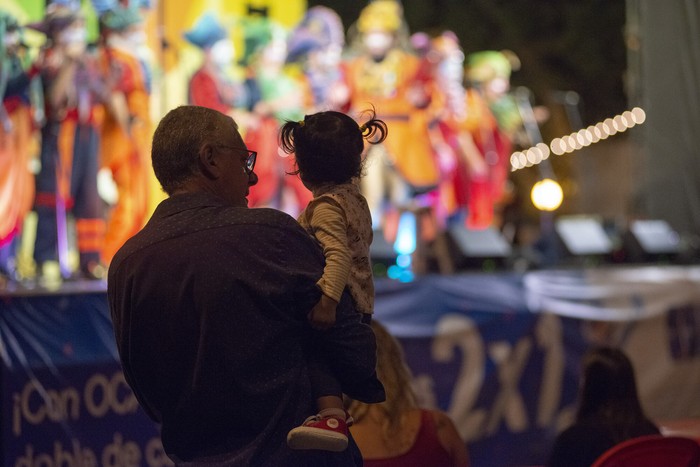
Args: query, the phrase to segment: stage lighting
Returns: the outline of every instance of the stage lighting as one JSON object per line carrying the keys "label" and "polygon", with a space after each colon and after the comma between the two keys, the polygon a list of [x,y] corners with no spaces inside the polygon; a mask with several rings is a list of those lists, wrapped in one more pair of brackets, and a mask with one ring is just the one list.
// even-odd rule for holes
{"label": "stage lighting", "polygon": [[531,191],[531,200],[536,208],[542,211],[554,211],[561,206],[563,199],[563,191],[559,183],[554,180],[549,178],[546,178],[535,183]]}

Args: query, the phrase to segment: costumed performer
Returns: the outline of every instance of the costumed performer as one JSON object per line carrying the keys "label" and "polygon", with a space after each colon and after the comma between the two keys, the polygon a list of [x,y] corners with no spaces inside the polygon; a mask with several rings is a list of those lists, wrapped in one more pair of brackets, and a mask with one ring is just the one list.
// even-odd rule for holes
{"label": "costumed performer", "polygon": [[351,46],[360,53],[344,62],[350,90],[350,108],[358,112],[370,104],[376,108],[378,118],[386,122],[390,135],[383,144],[372,147],[368,155],[367,174],[362,180],[362,190],[369,204],[375,228],[380,228],[384,222],[382,218],[385,213],[407,205],[419,194],[435,189],[439,181],[439,175],[428,133],[430,95],[425,95],[425,85],[419,79],[420,61],[410,48],[401,5],[397,0],[377,0],[368,4],[361,12],[355,27],[357,35]]}
{"label": "costumed performer", "polygon": [[242,61],[246,69],[246,90],[251,98],[249,108],[253,115],[252,123],[245,135],[246,145],[258,148],[258,171],[260,178],[259,184],[251,188],[249,199],[251,207],[259,206],[274,207],[295,216],[304,208],[312,198],[311,192],[305,187],[299,178],[285,175],[295,170],[294,156],[280,151],[277,144],[277,136],[280,126],[286,121],[297,121],[304,117],[304,109],[309,107],[307,95],[299,82],[288,74],[285,66],[287,55],[287,31],[279,24],[265,17],[253,16],[243,21],[245,49]]}
{"label": "costumed performer", "polygon": [[188,100],[190,104],[214,109],[227,115],[234,116],[234,109],[243,107],[247,104],[244,88],[227,74],[227,68],[233,64],[235,55],[235,50],[226,30],[211,12],[206,12],[197,20],[192,28],[184,33],[184,39],[202,50],[203,60],[201,67],[195,72],[190,80],[188,88]]}
{"label": "costumed performer", "polygon": [[345,36],[342,21],[338,14],[333,10],[321,5],[309,8],[303,18],[291,33],[288,42],[288,52],[287,63],[300,63],[303,73],[303,80],[312,98],[311,107],[306,109],[307,113],[325,110],[336,110],[343,111],[347,110],[349,95],[349,89],[346,82],[341,65],[342,55],[345,44]]}
{"label": "costumed performer", "polygon": [[26,214],[30,211],[34,200],[34,177],[29,168],[29,162],[32,157],[31,137],[33,130],[30,96],[30,84],[38,72],[37,66],[26,70],[22,63],[21,50],[24,46],[22,42],[22,29],[16,19],[8,13],[0,12],[0,93],[2,100],[0,107],[0,275],[14,280],[18,279],[16,259],[21,231]]}
{"label": "costumed performer", "polygon": [[462,222],[465,218],[471,221],[467,224],[472,228],[485,227],[489,225],[479,225],[472,220],[479,218],[483,207],[479,206],[487,182],[488,168],[483,155],[475,143],[472,135],[474,122],[473,109],[464,87],[464,61],[465,57],[456,35],[451,31],[445,31],[430,41],[430,49],[427,54],[438,91],[443,97],[444,106],[438,119],[436,131],[430,134],[435,136],[443,180],[440,189],[441,210],[447,218],[454,222]]}
{"label": "costumed performer", "polygon": [[[100,259],[105,229],[102,204],[97,188],[99,128],[103,114],[102,102],[104,93],[95,58],[87,49],[85,21],[76,6],[52,2],[48,7],[43,21],[29,26],[46,34],[48,47],[42,51],[38,60],[44,90],[46,123],[42,129],[41,168],[36,177],[36,191],[35,208],[38,218],[34,256],[40,276],[46,270],[45,266],[58,260],[61,276],[65,278],[76,273],[92,279],[103,277],[104,271]],[[67,220],[70,215],[75,220],[76,240],[79,257],[79,271],[73,271],[68,258],[68,231]]]}
{"label": "costumed performer", "polygon": [[108,265],[113,256],[126,240],[139,231],[147,219],[149,206],[150,140],[151,129],[148,85],[142,61],[137,52],[141,44],[141,25],[144,20],[136,8],[118,5],[100,15],[100,26],[103,42],[100,52],[100,66],[107,85],[108,98],[101,136],[101,164],[109,170],[116,185],[118,198],[109,215],[102,254],[102,261]]}
{"label": "costumed performer", "polygon": [[475,207],[468,220],[468,225],[481,228],[491,225],[499,227],[499,217],[498,212],[509,196],[508,177],[510,170],[510,157],[514,143],[523,126],[517,103],[510,93],[510,78],[514,63],[520,66],[515,57],[500,51],[487,50],[470,54],[467,58],[466,74],[469,84],[470,98],[474,109],[483,106],[478,101],[483,101],[489,109],[490,116],[479,110],[474,112],[480,116],[473,135],[475,141],[484,155],[488,168],[486,194],[482,196],[482,205]]}

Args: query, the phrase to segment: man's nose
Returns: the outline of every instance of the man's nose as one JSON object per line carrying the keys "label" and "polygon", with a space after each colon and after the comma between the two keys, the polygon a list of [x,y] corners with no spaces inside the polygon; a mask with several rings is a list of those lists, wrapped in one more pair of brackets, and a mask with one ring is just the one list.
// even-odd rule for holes
{"label": "man's nose", "polygon": [[258,178],[257,174],[253,171],[249,174],[248,179],[248,186],[252,186],[257,184],[258,182]]}

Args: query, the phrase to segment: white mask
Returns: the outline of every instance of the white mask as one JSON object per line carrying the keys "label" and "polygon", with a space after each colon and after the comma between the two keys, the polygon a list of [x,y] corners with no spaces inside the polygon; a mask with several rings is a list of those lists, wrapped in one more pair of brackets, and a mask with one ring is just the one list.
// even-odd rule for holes
{"label": "white mask", "polygon": [[384,32],[374,31],[366,34],[363,41],[368,50],[372,53],[382,54],[386,52],[391,47],[393,40],[392,36],[389,34]]}
{"label": "white mask", "polygon": [[331,44],[320,50],[314,52],[317,54],[316,59],[319,67],[328,69],[332,69],[338,66],[341,61],[342,55],[342,47],[337,44]]}
{"label": "white mask", "polygon": [[146,33],[143,31],[133,31],[135,32],[130,32],[124,35],[124,40],[129,44],[136,47],[140,46],[146,43],[147,39]]}
{"label": "white mask", "polygon": [[441,76],[448,80],[458,82],[462,82],[464,74],[463,65],[463,57],[460,61],[459,56],[449,57],[440,62],[439,67],[439,71]]}
{"label": "white mask", "polygon": [[287,50],[286,43],[282,40],[275,38],[270,43],[266,45],[263,51],[263,55],[264,59],[267,63],[272,63],[279,64],[284,63],[287,55]]}
{"label": "white mask", "polygon": [[71,27],[67,28],[59,33],[58,38],[58,43],[66,46],[70,46],[80,44],[85,44],[87,36],[86,29],[81,26],[76,27]]}
{"label": "white mask", "polygon": [[234,58],[235,52],[232,43],[228,40],[224,39],[216,42],[210,49],[210,54],[213,62],[220,66],[227,66],[231,64]]}
{"label": "white mask", "polygon": [[8,48],[19,45],[20,40],[20,36],[18,32],[17,31],[13,31],[11,32],[6,32],[5,35],[4,40],[5,44]]}
{"label": "white mask", "polygon": [[510,86],[509,80],[501,77],[497,77],[492,80],[488,83],[488,87],[490,91],[496,94],[504,94],[509,90]]}

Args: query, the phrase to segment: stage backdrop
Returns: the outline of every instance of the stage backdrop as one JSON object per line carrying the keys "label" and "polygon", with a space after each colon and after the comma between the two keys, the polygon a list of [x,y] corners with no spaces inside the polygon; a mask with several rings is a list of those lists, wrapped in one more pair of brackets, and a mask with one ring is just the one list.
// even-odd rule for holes
{"label": "stage backdrop", "polygon": [[[595,343],[623,347],[636,367],[643,406],[656,421],[700,416],[700,267],[533,272],[523,275],[505,273],[423,277],[412,283],[377,280],[376,317],[402,342],[422,406],[443,408],[453,419],[468,446],[473,467],[543,464],[556,432],[570,422],[575,403],[581,355]],[[93,284],[93,290],[66,289],[56,294],[0,294],[0,341],[2,404],[2,466],[141,465],[170,465],[159,441],[158,429],[139,408],[120,371],[103,284]]]}

